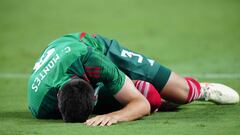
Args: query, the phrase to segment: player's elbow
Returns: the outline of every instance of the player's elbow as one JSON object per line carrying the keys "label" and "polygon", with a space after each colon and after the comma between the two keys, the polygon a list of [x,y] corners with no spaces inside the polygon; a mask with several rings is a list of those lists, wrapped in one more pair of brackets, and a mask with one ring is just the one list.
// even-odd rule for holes
{"label": "player's elbow", "polygon": [[148,101],[147,100],[146,98],[144,101],[146,111],[145,109],[146,113],[146,115],[149,115],[151,111],[151,107]]}
{"label": "player's elbow", "polygon": [[141,98],[140,100],[139,98],[139,106],[138,107],[140,111],[141,109],[141,113],[142,117],[150,114],[151,110],[150,104],[149,103],[145,98]]}

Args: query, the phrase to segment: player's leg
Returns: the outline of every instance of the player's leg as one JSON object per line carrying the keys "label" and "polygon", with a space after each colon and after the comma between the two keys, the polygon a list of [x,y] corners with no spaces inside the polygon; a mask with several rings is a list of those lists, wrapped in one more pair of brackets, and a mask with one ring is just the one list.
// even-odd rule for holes
{"label": "player's leg", "polygon": [[164,98],[168,100],[173,101],[177,103],[187,103],[187,99],[189,91],[189,88],[187,83],[186,80],[180,77],[167,68],[161,65],[157,62],[144,56],[144,55],[140,54],[123,47],[115,40],[110,40],[104,37],[98,35],[96,38],[100,41],[105,45],[107,49],[106,56],[110,58],[113,63],[115,64],[126,74],[133,80],[144,80],[149,82],[155,86],[159,93],[163,94]]}
{"label": "player's leg", "polygon": [[172,72],[167,83],[161,92],[161,96],[165,99],[169,101],[173,101],[173,102],[182,104],[191,102],[197,100],[202,100],[211,101],[218,104],[235,104],[239,102],[239,96],[237,92],[231,88],[225,85],[216,83],[200,83],[196,80],[192,78],[188,77],[187,78],[183,78],[176,74],[177,73]]}
{"label": "player's leg", "polygon": [[170,101],[181,104],[186,103],[187,97],[188,97],[189,89],[188,85],[185,79],[182,78],[175,73],[173,72],[171,72],[171,74],[168,80],[168,81],[162,91],[160,92],[163,98],[169,101]]}
{"label": "player's leg", "polygon": [[[212,100],[218,103],[225,103],[231,101],[231,103],[235,103],[239,101],[238,94],[233,90],[226,90],[226,87],[213,87],[209,84],[208,90],[204,90],[206,86],[200,86],[199,82],[192,78],[185,78],[181,77],[167,68],[161,65],[157,62],[144,56],[144,55],[140,54],[123,47],[115,40],[109,40],[106,38],[99,36],[95,37],[102,43],[106,46],[106,53],[105,51],[106,56],[110,58],[113,63],[115,64],[126,74],[133,80],[144,80],[149,82],[155,86],[155,87],[164,99],[180,104],[188,103],[202,98],[206,99],[205,95],[210,95],[210,101]],[[235,100],[231,100],[233,96]],[[213,90],[215,92],[208,92]],[[215,94],[219,92],[221,94]],[[222,101],[218,100],[221,99]]]}
{"label": "player's leg", "polygon": [[[173,72],[171,72],[171,74],[165,86],[160,93],[162,98],[166,100],[166,102],[162,101],[163,105],[168,106],[169,103],[175,106],[172,108],[174,108],[178,105],[175,105],[178,104],[184,104],[192,102],[196,100],[204,100],[213,102],[219,104],[235,104],[239,102],[239,96],[237,92],[231,88],[225,85],[216,83],[200,83],[196,80],[190,77],[183,78]],[[159,83],[155,83],[156,86]],[[161,81],[161,77],[159,77],[160,79]],[[156,80],[152,82],[154,83]],[[171,103],[177,103],[173,104]]]}
{"label": "player's leg", "polygon": [[202,97],[200,95],[201,91],[201,87],[199,82],[192,78],[183,78],[178,75],[174,72],[171,72],[171,74],[165,86],[161,92],[162,97],[167,100],[170,101],[177,103],[182,104],[188,103],[198,99]]}

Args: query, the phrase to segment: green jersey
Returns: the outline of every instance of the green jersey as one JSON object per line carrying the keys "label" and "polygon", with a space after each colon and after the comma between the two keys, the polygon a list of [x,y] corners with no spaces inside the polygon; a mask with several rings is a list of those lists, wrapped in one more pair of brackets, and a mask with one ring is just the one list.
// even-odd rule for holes
{"label": "green jersey", "polygon": [[76,33],[67,35],[56,40],[49,44],[49,46],[45,49],[40,58],[35,64],[32,74],[30,77],[28,85],[28,97],[29,107],[32,112],[34,116],[41,118],[46,116],[47,113],[50,118],[52,113],[58,110],[57,103],[57,94],[59,89],[74,76],[77,76],[81,78],[90,82],[93,86],[100,82],[104,84],[107,88],[109,93],[112,95],[116,94],[122,87],[125,80],[125,74],[114,64],[104,55],[107,50],[105,45],[101,43],[90,35],[85,33]]}
{"label": "green jersey", "polygon": [[38,118],[57,118],[61,117],[58,110],[57,103],[57,94],[60,88],[73,77],[77,76],[89,82],[94,88],[96,84],[104,84],[104,89],[99,89],[99,100],[95,107],[95,110],[100,110],[119,107],[119,103],[117,103],[113,96],[115,94],[121,89],[125,79],[125,73],[131,80],[144,80],[149,82],[154,85],[159,92],[161,91],[167,82],[172,71],[170,70],[154,60],[121,46],[116,40],[110,40],[100,35],[96,35],[94,36],[83,32],[81,33],[69,34],[58,39],[49,44],[49,46],[45,49],[40,58],[36,63],[33,69],[32,75],[30,77],[28,85],[28,97],[29,107],[34,116]]}

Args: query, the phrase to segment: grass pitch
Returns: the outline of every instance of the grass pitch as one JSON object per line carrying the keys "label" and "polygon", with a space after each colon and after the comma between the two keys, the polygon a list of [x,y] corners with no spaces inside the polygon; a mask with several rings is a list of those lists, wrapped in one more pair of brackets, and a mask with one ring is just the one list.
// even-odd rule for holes
{"label": "grass pitch", "polygon": [[215,134],[220,135],[231,134],[235,135],[240,133],[240,105],[215,105],[211,103],[201,102],[196,102],[189,105],[182,106],[178,112],[160,112],[136,121],[117,124],[110,127],[87,127],[81,124],[67,124],[60,120],[38,120],[33,118],[27,109],[27,76],[31,71],[34,63],[48,43],[58,37],[68,33],[83,31],[94,33],[98,33],[118,40],[127,47],[147,55],[159,61],[173,70],[183,75],[195,75],[201,81],[219,82],[227,84],[240,92],[240,15],[240,2],[237,0],[184,0],[180,1],[176,0],[122,0],[116,1],[110,0],[98,1],[90,0],[86,1],[80,0],[61,1],[53,0],[49,1],[45,0],[38,1],[28,0],[0,0],[0,60],[1,64],[0,69],[0,135],[23,135],[27,134],[40,135],[47,134],[58,135],[75,134],[120,135],[129,134],[134,135],[159,134],[168,135],[183,134],[187,135],[210,134]]}

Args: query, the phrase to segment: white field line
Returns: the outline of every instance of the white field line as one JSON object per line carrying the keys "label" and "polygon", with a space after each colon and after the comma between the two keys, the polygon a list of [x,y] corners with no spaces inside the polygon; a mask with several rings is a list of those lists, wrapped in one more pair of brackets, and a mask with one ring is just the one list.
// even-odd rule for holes
{"label": "white field line", "polygon": [[23,73],[0,73],[0,79],[24,79],[29,77],[29,74]]}
{"label": "white field line", "polygon": [[[191,73],[192,74],[184,73],[179,74],[182,76],[189,76],[202,79],[240,79],[240,73],[195,73],[197,74]],[[27,79],[29,76],[29,74],[25,73],[0,73],[0,79]]]}
{"label": "white field line", "polygon": [[240,73],[199,73],[193,74],[195,73],[189,74],[184,73],[179,75],[184,76],[190,76],[195,78],[206,79],[240,79]]}

